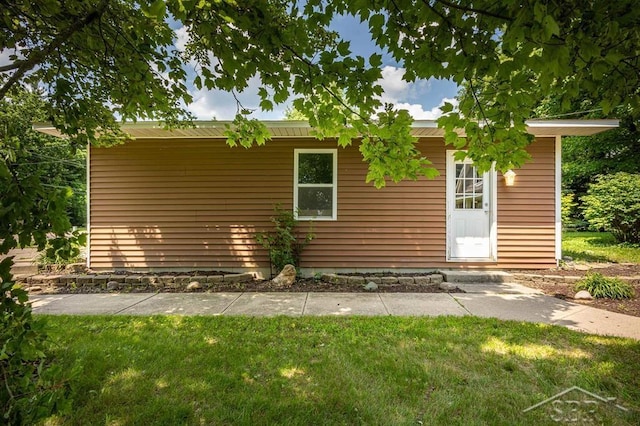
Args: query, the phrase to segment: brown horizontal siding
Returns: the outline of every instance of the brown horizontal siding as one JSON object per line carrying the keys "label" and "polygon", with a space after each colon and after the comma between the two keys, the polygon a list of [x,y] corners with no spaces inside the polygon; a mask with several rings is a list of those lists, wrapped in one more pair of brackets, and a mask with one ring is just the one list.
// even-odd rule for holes
{"label": "brown horizontal siding", "polygon": [[528,149],[533,158],[520,169],[515,170],[517,174],[514,186],[508,187],[498,178],[498,262],[506,267],[519,268],[538,267],[542,268],[555,266],[555,138],[539,138]]}
{"label": "brown horizontal siding", "polygon": [[[90,157],[91,217],[91,262],[93,268],[268,268],[267,254],[254,240],[254,233],[271,229],[270,219],[275,202],[291,209],[293,193],[293,164],[295,148],[320,148],[335,147],[331,143],[312,140],[273,140],[264,147],[247,149],[227,148],[222,140],[140,140],[107,149],[92,148]],[[391,183],[379,191],[365,181],[367,169],[356,147],[338,150],[338,221],[313,221],[312,226],[317,238],[304,250],[302,266],[318,268],[424,268],[457,266],[445,261],[445,147],[440,139],[425,139],[420,142],[421,150],[442,174],[436,179]],[[548,193],[549,175],[553,186],[553,152],[534,144],[532,151],[536,160],[519,171],[516,186],[507,190],[500,184],[498,225],[499,263],[463,263],[464,267],[517,266],[529,262],[521,256],[529,252],[536,264],[549,263],[547,244],[553,237],[553,228],[547,230],[549,211],[553,212],[553,189]],[[532,237],[522,243],[522,232],[531,231]],[[537,200],[535,205],[524,206],[532,197]],[[308,223],[302,222],[301,231],[306,231]]]}

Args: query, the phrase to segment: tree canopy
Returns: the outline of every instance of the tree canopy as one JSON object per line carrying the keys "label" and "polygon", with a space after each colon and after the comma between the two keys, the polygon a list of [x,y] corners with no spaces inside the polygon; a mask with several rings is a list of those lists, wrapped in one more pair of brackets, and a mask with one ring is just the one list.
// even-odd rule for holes
{"label": "tree canopy", "polygon": [[[0,1],[0,44],[9,63],[0,65],[0,100],[20,86],[43,89],[46,95],[49,121],[81,143],[95,141],[98,129],[101,137],[121,138],[117,120],[158,119],[171,126],[190,118],[184,106],[192,100],[188,87],[242,91],[255,76],[260,80],[260,107],[267,110],[292,98],[295,109],[307,116],[318,137],[336,136],[341,145],[348,145],[354,137],[362,136],[362,152],[370,167],[368,178],[381,187],[387,178],[394,180],[435,174],[428,160],[417,150],[409,133],[411,119],[406,112],[380,105],[382,54],[389,55],[405,69],[404,80],[446,78],[466,87],[456,108],[446,103],[439,123],[445,130],[447,142],[466,149],[479,166],[486,169],[494,160],[500,170],[520,166],[528,157],[524,149],[530,142],[524,123],[540,100],[550,93],[559,93],[561,110],[568,110],[576,96],[586,93],[606,114],[620,105],[629,109],[637,121],[640,96],[640,10],[632,0],[608,1],[519,2],[486,0],[291,1],[102,0],[96,3],[83,0]],[[364,22],[380,52],[364,58],[351,51],[350,43],[331,30],[331,21],[340,15],[352,15]],[[247,146],[267,140],[264,131],[239,104],[232,141]],[[176,48],[176,25],[186,29],[187,39],[184,49]],[[186,73],[183,63],[194,64],[196,74]],[[458,129],[464,129],[467,138],[459,138]]]}

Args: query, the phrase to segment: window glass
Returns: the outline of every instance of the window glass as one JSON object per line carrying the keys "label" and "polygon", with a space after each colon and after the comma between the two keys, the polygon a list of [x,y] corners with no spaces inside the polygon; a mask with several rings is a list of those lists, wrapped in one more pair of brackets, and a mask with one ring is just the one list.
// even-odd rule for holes
{"label": "window glass", "polygon": [[297,168],[295,172],[294,193],[294,213],[298,219],[316,219],[335,220],[337,213],[336,203],[337,179],[335,167],[337,151],[333,149],[329,150],[319,150],[315,152],[310,150],[295,150]]}
{"label": "window glass", "polygon": [[298,215],[302,217],[331,217],[333,212],[333,188],[302,187],[298,187]]}
{"label": "window glass", "polygon": [[333,154],[329,153],[300,153],[299,156],[298,183],[332,184],[333,180]]}
{"label": "window glass", "polygon": [[455,170],[456,174],[455,183],[455,209],[483,209],[483,179],[476,167],[470,164],[456,164]]}

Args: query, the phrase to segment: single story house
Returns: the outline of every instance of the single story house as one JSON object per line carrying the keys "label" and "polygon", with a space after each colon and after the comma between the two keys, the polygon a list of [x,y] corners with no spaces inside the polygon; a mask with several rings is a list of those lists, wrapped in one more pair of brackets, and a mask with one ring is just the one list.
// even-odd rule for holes
{"label": "single story house", "polygon": [[[124,126],[134,139],[122,145],[106,148],[91,147],[88,154],[88,266],[95,270],[209,270],[250,271],[269,275],[268,253],[255,240],[256,232],[270,230],[274,204],[298,211],[302,233],[312,226],[316,237],[302,253],[301,268],[305,274],[329,271],[415,271],[444,268],[553,268],[561,257],[560,185],[561,135],[591,135],[617,126],[617,120],[556,120],[528,122],[528,131],[536,137],[528,149],[533,159],[515,173],[515,180],[510,182],[499,172],[479,174],[471,163],[454,161],[452,148],[444,145],[443,134],[434,121],[415,121],[413,129],[421,151],[440,172],[439,178],[400,182],[378,190],[365,182],[367,167],[360,156],[357,140],[348,148],[339,148],[335,141],[313,139],[307,123],[292,121],[265,122],[273,137],[265,146],[250,148],[229,148],[224,141],[224,122],[199,122],[195,128],[168,131],[148,122]],[[55,129],[42,127],[38,130],[54,135]]]}

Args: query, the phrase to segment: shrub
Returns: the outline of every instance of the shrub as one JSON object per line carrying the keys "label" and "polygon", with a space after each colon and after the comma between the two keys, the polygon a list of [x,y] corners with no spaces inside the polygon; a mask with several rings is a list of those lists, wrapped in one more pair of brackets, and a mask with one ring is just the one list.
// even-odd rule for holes
{"label": "shrub", "polygon": [[640,243],[640,174],[632,174],[620,172],[612,175],[600,176],[595,183],[591,184],[587,195],[582,198],[585,218],[595,229],[603,229],[612,233],[618,242]]}
{"label": "shrub", "polygon": [[271,232],[265,233],[260,232],[255,235],[256,241],[265,248],[269,250],[269,255],[271,264],[275,269],[277,273],[281,271],[285,265],[291,264],[298,268],[302,251],[315,237],[311,229],[302,239],[299,235],[296,229],[298,223],[291,211],[283,209],[281,205],[277,204],[274,208],[275,215],[271,217],[271,221],[276,228]]}
{"label": "shrub", "polygon": [[46,266],[67,265],[71,263],[75,263],[79,261],[81,248],[86,246],[87,236],[85,232],[78,231],[74,231],[63,237],[59,237],[47,240],[45,248],[38,258],[38,263]]}
{"label": "shrub", "polygon": [[12,262],[10,257],[0,262],[0,410],[2,414],[0,424],[13,425],[32,424],[56,412],[63,414],[70,408],[70,401],[67,397],[69,389],[60,367],[52,363],[47,355],[46,338],[42,321],[33,318],[26,291],[16,286],[12,279],[10,269]]}
{"label": "shrub", "polygon": [[574,288],[576,292],[583,290],[587,290],[595,298],[626,299],[634,298],[635,293],[634,288],[628,283],[617,278],[606,277],[599,273],[588,273],[583,279],[577,282]]}

